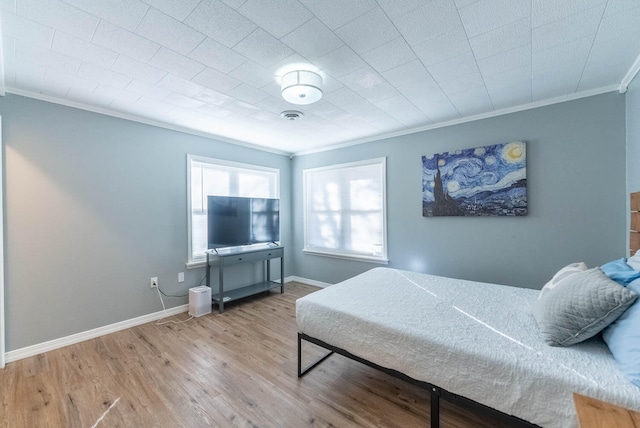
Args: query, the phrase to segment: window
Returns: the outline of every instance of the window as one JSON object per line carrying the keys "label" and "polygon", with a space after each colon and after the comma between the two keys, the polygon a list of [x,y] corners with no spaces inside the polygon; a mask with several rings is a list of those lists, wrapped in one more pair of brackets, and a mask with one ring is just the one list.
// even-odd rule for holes
{"label": "window", "polygon": [[387,263],[386,234],[386,198],[385,194],[386,158],[377,159],[319,168],[303,170],[304,188],[304,210],[305,218],[304,251],[309,253]]}
{"label": "window", "polygon": [[189,191],[188,196],[189,217],[188,228],[189,246],[188,264],[199,264],[206,259],[205,251],[207,250],[207,195],[267,198],[279,198],[279,170],[247,164],[230,162],[208,158],[188,155],[187,160],[188,182]]}

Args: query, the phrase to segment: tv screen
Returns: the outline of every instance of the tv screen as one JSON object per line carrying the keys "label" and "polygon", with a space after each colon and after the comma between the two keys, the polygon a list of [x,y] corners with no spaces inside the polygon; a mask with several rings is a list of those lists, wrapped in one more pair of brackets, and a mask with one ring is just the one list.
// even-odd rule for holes
{"label": "tv screen", "polygon": [[207,216],[208,232],[208,249],[279,241],[279,200],[266,198],[252,198],[217,196],[208,196],[208,212]]}

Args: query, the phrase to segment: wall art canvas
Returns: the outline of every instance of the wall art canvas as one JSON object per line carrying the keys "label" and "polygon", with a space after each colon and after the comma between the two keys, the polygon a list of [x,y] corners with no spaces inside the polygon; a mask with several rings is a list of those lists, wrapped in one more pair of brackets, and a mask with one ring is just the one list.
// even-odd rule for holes
{"label": "wall art canvas", "polygon": [[521,141],[441,153],[422,157],[423,175],[422,187],[423,193],[423,217],[442,216],[527,216],[526,159],[526,143]]}

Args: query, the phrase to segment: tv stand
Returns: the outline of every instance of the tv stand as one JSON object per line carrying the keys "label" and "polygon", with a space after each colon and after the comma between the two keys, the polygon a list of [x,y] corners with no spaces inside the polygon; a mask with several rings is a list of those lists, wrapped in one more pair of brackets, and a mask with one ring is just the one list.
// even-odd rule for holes
{"label": "tv stand", "polygon": [[[279,287],[282,294],[284,291],[284,246],[279,246],[268,245],[246,248],[236,248],[213,250],[207,251],[206,285],[212,288],[212,302],[218,305],[219,313],[223,313],[225,303],[242,298],[263,292]],[[264,261],[266,264],[266,276],[265,280],[257,283],[235,289],[225,291],[224,286],[224,268],[226,266],[259,261]],[[271,259],[280,258],[280,269],[281,275],[280,282],[271,281]],[[219,286],[218,293],[214,293],[211,284],[211,266],[218,266],[219,270]]]}

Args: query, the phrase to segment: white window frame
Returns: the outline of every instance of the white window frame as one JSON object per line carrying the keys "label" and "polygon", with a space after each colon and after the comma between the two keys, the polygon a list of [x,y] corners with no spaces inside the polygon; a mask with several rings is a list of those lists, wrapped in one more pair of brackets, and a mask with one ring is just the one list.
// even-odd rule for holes
{"label": "white window frame", "polygon": [[[387,221],[386,174],[386,157],[372,159],[359,161],[303,170],[303,203],[304,235],[303,252],[309,254],[342,259],[355,260],[383,264],[388,264]],[[331,251],[323,249],[309,248],[307,243],[308,241],[307,232],[308,228],[307,209],[307,192],[308,176],[313,173],[325,171],[350,168],[369,165],[380,165],[381,169],[382,183],[382,215],[383,219],[382,224],[383,229],[382,233],[383,247],[380,255],[367,255],[352,253],[345,251]]]}
{"label": "white window frame", "polygon": [[1,130],[2,126],[2,118],[0,115],[0,369],[4,369],[6,360],[5,351],[5,308],[4,295],[5,291],[4,278],[4,268],[5,264],[4,249],[4,231],[3,227],[4,223],[3,219],[5,210],[3,192],[3,167],[4,163],[2,151],[2,134]]}
{"label": "white window frame", "polygon": [[188,228],[187,233],[188,239],[187,258],[187,262],[186,266],[188,269],[206,266],[206,256],[196,257],[192,254],[192,242],[193,238],[192,223],[191,175],[192,161],[225,167],[239,168],[241,169],[274,173],[276,177],[275,188],[275,194],[271,197],[279,199],[280,195],[280,169],[244,163],[223,160],[201,156],[188,154],[187,159],[187,219]]}

